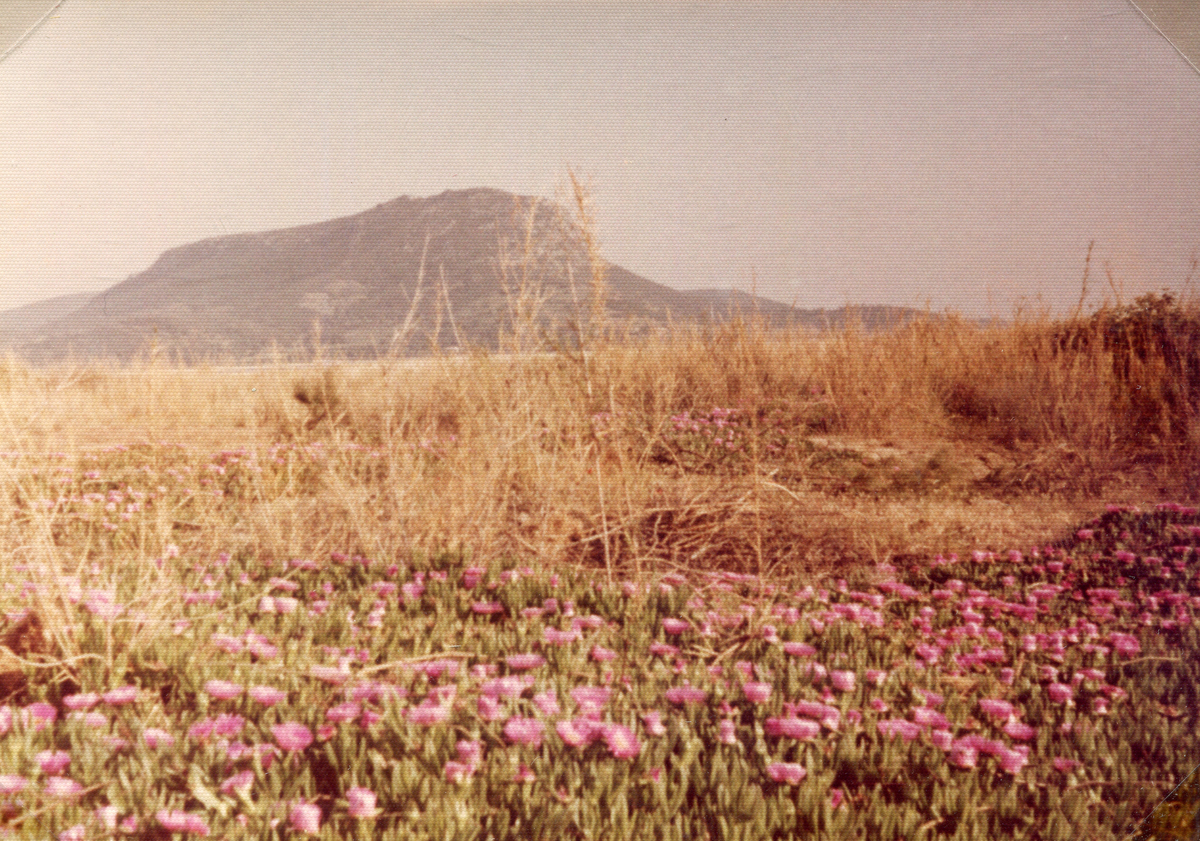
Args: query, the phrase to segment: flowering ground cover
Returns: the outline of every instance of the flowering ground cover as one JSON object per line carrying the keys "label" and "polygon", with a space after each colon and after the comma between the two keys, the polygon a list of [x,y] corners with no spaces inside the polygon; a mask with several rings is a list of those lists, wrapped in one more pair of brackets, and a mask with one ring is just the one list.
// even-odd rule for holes
{"label": "flowering ground cover", "polygon": [[[1194,508],[1168,503],[1146,512],[1114,507],[1058,545],[953,555],[876,568],[869,585],[837,579],[800,583],[725,572],[609,577],[594,570],[536,568],[501,560],[478,563],[460,553],[376,557],[358,547],[330,548],[319,556],[281,557],[240,541],[164,545],[155,562],[131,567],[118,563],[241,496],[310,480],[311,452],[290,444],[264,452],[218,454],[198,479],[168,448],[114,459],[93,473],[44,466],[16,503],[46,533],[31,538],[74,548],[81,558],[68,573],[20,562],[4,574],[5,627],[25,629],[61,655],[52,669],[38,663],[36,643],[20,647],[23,678],[0,709],[0,835],[16,838],[319,837],[330,838],[878,838],[1045,839],[1118,838],[1132,830],[1199,761],[1200,518]],[[238,507],[219,514],[236,534]]]}

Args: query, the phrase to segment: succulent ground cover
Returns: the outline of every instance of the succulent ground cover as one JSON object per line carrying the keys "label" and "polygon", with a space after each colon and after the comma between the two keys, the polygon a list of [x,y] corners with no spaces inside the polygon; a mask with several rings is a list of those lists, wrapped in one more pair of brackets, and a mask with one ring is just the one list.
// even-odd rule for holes
{"label": "succulent ground cover", "polygon": [[[109,453],[103,468],[79,472],[50,460],[36,467],[45,493],[16,503],[42,512],[43,539],[81,548],[86,558],[70,575],[19,562],[6,575],[3,600],[21,675],[0,715],[0,832],[18,838],[180,837],[566,838],[1114,838],[1133,828],[1196,763],[1200,744],[1197,710],[1200,586],[1200,518],[1194,508],[1166,503],[1144,513],[1117,505],[1058,544],[877,566],[862,584],[831,577],[816,585],[728,572],[605,577],[594,570],[537,568],[501,559],[478,564],[458,553],[375,558],[349,548],[306,557],[268,557],[247,546],[166,544],[151,564],[125,571],[100,562],[144,541],[166,517],[176,529],[238,491],[241,472],[255,475],[253,488],[299,480],[314,456],[294,447],[215,455],[202,482],[176,482],[189,472],[172,448]],[[54,669],[38,668],[37,653],[63,652]]]}
{"label": "succulent ground cover", "polygon": [[887,333],[768,331],[750,321],[626,344],[579,330],[587,350],[519,346],[516,354],[241,369],[173,366],[158,358],[124,369],[99,366],[40,370],[0,361],[0,696],[0,836],[16,838],[717,838],[1189,838],[1195,816],[1198,745],[1199,453],[1195,310],[1149,300],[1114,318],[980,328],[951,318],[907,325]]}

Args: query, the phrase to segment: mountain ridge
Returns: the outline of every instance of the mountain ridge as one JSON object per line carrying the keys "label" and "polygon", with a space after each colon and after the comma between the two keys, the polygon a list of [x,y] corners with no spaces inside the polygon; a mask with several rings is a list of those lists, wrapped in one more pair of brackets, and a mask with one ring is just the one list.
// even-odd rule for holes
{"label": "mountain ridge", "polygon": [[[319,344],[324,351],[349,358],[369,358],[385,354],[414,355],[461,346],[499,350],[501,335],[550,336],[569,343],[574,335],[568,325],[587,321],[590,267],[579,230],[567,212],[551,202],[488,188],[446,191],[427,198],[399,197],[355,214],[289,228],[208,238],[168,249],[148,268],[92,296],[25,311],[37,323],[25,329],[12,328],[15,310],[0,314],[0,343],[35,365],[70,359],[115,359],[124,363],[153,347],[180,362],[264,361],[275,355],[309,357]],[[673,323],[713,323],[738,314],[759,316],[773,326],[836,327],[855,316],[843,310],[803,310],[736,290],[678,290],[655,283],[605,260],[608,322],[636,337]],[[852,310],[867,327],[914,318],[919,311],[879,306]]]}

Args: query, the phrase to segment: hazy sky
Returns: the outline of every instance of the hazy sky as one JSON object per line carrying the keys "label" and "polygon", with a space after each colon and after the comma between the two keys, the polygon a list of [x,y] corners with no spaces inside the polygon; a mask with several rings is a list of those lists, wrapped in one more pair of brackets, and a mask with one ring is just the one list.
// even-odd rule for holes
{"label": "hazy sky", "polygon": [[[1092,304],[1107,293],[1106,263],[1126,300],[1166,286],[1181,292],[1200,250],[1200,74],[1125,0],[1065,2],[572,2],[431,2],[68,0],[0,64],[0,309],[67,292],[102,289],[145,269],[167,248],[210,236],[291,226],[357,212],[393,198],[482,186],[553,197],[569,165],[592,180],[604,254],[632,271],[677,287],[737,286],[805,307],[888,303],[1009,316],[1016,299],[1066,309],[1077,303],[1087,242],[1094,240]],[[12,11],[38,3],[4,0]]]}

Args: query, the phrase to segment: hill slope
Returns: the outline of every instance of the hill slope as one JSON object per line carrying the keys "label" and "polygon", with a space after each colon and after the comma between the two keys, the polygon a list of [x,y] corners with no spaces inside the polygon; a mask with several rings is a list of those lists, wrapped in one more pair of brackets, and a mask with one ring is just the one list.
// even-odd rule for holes
{"label": "hill slope", "polygon": [[[578,237],[556,205],[491,189],[470,189],[419,199],[401,197],[355,215],[289,229],[208,239],[166,251],[150,268],[92,297],[78,309],[41,323],[38,330],[20,335],[15,349],[30,362],[45,363],[66,357],[130,359],[153,345],[173,358],[188,362],[265,359],[275,348],[287,356],[309,357],[317,340],[327,352],[352,359],[388,353],[417,354],[455,346],[499,347],[499,337],[513,333],[517,299],[532,303],[528,334],[536,335],[587,318],[589,267]],[[839,324],[839,313],[797,310],[776,302],[729,291],[682,292],[658,284],[606,263],[608,319],[637,335],[669,322],[720,321],[734,311],[755,312],[773,325],[798,323],[818,328]],[[900,310],[863,314],[870,320],[904,317]]]}

